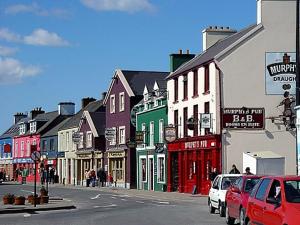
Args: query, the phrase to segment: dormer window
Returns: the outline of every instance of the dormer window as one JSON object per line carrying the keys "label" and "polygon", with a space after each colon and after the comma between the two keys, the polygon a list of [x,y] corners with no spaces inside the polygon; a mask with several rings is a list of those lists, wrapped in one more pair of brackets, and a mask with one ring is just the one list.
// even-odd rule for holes
{"label": "dormer window", "polygon": [[30,125],[30,133],[35,133],[36,131],[36,122],[31,122]]}
{"label": "dormer window", "polygon": [[21,124],[19,127],[19,134],[21,135],[25,134],[26,130],[26,125],[25,124]]}

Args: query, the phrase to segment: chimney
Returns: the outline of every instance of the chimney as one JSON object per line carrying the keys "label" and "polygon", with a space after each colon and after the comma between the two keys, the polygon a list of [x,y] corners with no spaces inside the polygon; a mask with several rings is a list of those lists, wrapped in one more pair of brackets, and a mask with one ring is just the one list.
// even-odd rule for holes
{"label": "chimney", "polygon": [[14,116],[14,124],[16,124],[22,119],[27,117],[28,116],[22,113],[16,113]]}
{"label": "chimney", "polygon": [[38,107],[32,110],[31,111],[31,119],[34,119],[37,115],[45,113],[44,109],[43,111],[41,107]]}
{"label": "chimney", "polygon": [[261,23],[262,21],[262,0],[257,0],[257,25]]}
{"label": "chimney", "polygon": [[203,37],[203,51],[205,51],[210,47],[220,40],[225,38],[237,32],[236,30],[232,29],[229,28],[231,27],[227,27],[209,26],[209,27],[205,29],[202,31]]}
{"label": "chimney", "polygon": [[71,102],[62,102],[58,104],[58,114],[61,115],[74,115],[75,113],[75,103]]}
{"label": "chimney", "polygon": [[186,54],[183,53],[181,49],[180,49],[178,54],[170,54],[170,72],[173,72],[184,63],[188,61],[189,61],[195,57],[195,54],[190,54],[189,50],[186,51]]}
{"label": "chimney", "polygon": [[106,96],[107,92],[102,92],[101,96],[101,100],[104,100]]}
{"label": "chimney", "polygon": [[81,101],[81,107],[82,109],[86,107],[90,102],[96,101],[96,99],[94,98],[86,97],[88,98],[83,98]]}

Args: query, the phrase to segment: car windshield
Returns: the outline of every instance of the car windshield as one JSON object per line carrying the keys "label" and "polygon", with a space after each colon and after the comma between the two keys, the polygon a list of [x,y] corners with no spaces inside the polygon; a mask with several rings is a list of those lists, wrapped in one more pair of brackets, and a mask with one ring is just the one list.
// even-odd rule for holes
{"label": "car windshield", "polygon": [[244,191],[248,193],[250,193],[253,189],[254,187],[258,182],[260,178],[247,178],[245,185]]}
{"label": "car windshield", "polygon": [[300,203],[300,180],[289,180],[284,182],[284,187],[285,191],[286,201],[292,203]]}
{"label": "car windshield", "polygon": [[235,176],[237,177],[223,177],[221,187],[222,190],[226,190],[230,187],[231,183],[232,183],[239,177]]}

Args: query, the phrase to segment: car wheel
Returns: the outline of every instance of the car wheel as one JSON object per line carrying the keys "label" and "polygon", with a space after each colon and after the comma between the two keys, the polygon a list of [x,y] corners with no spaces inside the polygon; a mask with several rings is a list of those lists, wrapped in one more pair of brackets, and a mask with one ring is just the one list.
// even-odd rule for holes
{"label": "car wheel", "polygon": [[240,225],[245,225],[245,209],[241,208],[239,216]]}
{"label": "car wheel", "polygon": [[219,212],[220,217],[225,217],[226,210],[225,206],[220,203],[219,204],[219,210],[220,214]]}
{"label": "car wheel", "polygon": [[212,205],[210,199],[208,203],[209,209],[209,213],[213,214],[214,212],[215,214],[215,209]]}
{"label": "car wheel", "polygon": [[233,225],[235,221],[235,219],[229,216],[229,210],[227,204],[226,207],[226,211],[225,215],[226,223],[229,225]]}

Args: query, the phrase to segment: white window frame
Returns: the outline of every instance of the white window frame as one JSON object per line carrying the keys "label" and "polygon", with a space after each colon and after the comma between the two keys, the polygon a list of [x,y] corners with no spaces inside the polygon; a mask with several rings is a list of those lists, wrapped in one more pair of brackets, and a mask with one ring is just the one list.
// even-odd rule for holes
{"label": "white window frame", "polygon": [[[118,131],[119,135],[119,144],[126,144],[126,127],[124,126],[120,126],[119,129],[119,133]],[[121,131],[124,131],[124,133],[122,137]]]}
{"label": "white window frame", "polygon": [[110,111],[111,115],[113,113],[115,113],[116,109],[115,111],[116,106],[115,101],[115,95],[113,94],[114,95],[110,95]]}
{"label": "white window frame", "polygon": [[154,146],[154,140],[155,130],[154,121],[152,121],[150,122],[149,131],[150,136],[149,139],[149,146]]}
{"label": "white window frame", "polygon": [[116,145],[117,135],[116,127],[113,127],[111,128],[115,130],[115,136],[112,140],[112,141],[109,142],[109,145]]}
{"label": "white window frame", "polygon": [[[163,154],[157,154],[157,183],[160,183],[165,184],[166,182],[166,164],[165,155]],[[164,179],[162,182],[160,174],[161,173],[160,166],[160,160],[158,159],[163,158],[164,169],[163,173],[164,172]]]}
{"label": "white window frame", "polygon": [[14,152],[14,156],[17,157],[17,154],[16,154],[19,149],[18,148],[18,141],[15,141],[15,150],[12,152]]}
{"label": "white window frame", "polygon": [[36,122],[34,121],[35,122],[30,122],[30,133],[35,133],[36,131]]}
{"label": "white window frame", "polygon": [[91,146],[92,148],[92,132],[91,131],[87,131],[86,134],[86,147],[90,148]]}
{"label": "white window frame", "polygon": [[80,132],[80,140],[78,144],[78,148],[81,148],[79,149],[83,148],[83,142],[84,136],[83,132]]}
{"label": "white window frame", "polygon": [[66,148],[69,149],[69,133],[67,130],[66,135]]}
{"label": "white window frame", "polygon": [[125,111],[125,96],[124,92],[120,92],[122,93],[119,93],[119,112],[121,112]]}
{"label": "white window frame", "polygon": [[143,137],[144,143],[142,144],[146,145],[146,123],[142,123],[142,127],[141,128],[143,132]]}
{"label": "white window frame", "polygon": [[164,121],[165,120],[161,119],[159,121],[159,143],[164,143]]}
{"label": "white window frame", "polygon": [[30,141],[31,140],[27,140],[27,144],[26,149],[29,156],[30,154],[31,149],[29,148],[31,148]]}
{"label": "white window frame", "polygon": [[22,158],[24,155],[24,144],[25,146],[24,141],[21,141],[20,149],[21,155]]}
{"label": "white window frame", "polygon": [[[145,156],[140,156],[139,159],[140,157],[139,161],[140,159],[140,166],[139,170],[140,172],[140,179],[141,183],[147,183],[148,179],[148,166],[147,157]],[[143,171],[142,164],[142,160],[145,160],[145,180],[143,180]]]}
{"label": "white window frame", "polygon": [[19,133],[20,135],[25,134],[25,124],[21,124],[19,128]]}

